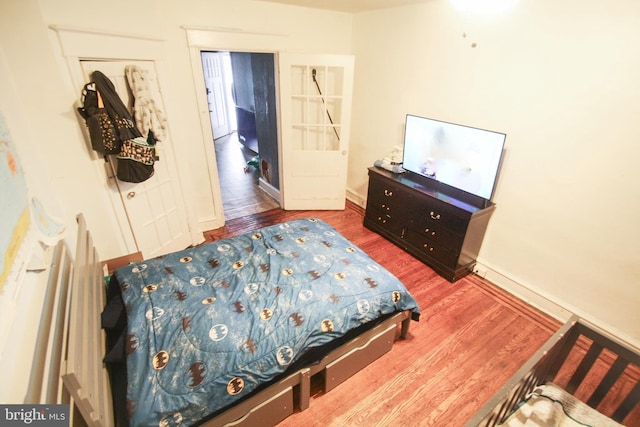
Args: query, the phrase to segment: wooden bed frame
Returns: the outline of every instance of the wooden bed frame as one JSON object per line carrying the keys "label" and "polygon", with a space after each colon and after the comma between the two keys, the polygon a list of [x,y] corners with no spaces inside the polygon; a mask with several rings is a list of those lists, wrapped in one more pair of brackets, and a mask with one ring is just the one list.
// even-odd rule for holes
{"label": "wooden bed frame", "polygon": [[535,387],[549,382],[553,382],[591,407],[597,409],[605,415],[620,423],[629,415],[640,401],[640,355],[615,338],[587,324],[577,316],[573,317],[563,325],[476,414],[466,425],[467,427],[486,426],[495,426],[502,422]]}
{"label": "wooden bed frame", "polygon": [[[84,218],[81,213],[77,216],[78,228],[76,255],[72,258],[62,241],[56,246],[48,286],[47,297],[42,317],[28,395],[25,403],[70,404],[70,426],[79,425],[113,427],[115,422],[108,372],[102,360],[106,350],[106,339],[100,320],[106,297],[105,275]],[[324,391],[329,391],[361,369],[390,350],[397,335],[398,324],[401,324],[400,338],[406,337],[411,319],[410,310],[397,313],[327,354],[319,363],[303,367],[202,424],[206,426],[260,426],[277,424],[296,410],[306,410],[310,402],[312,377],[322,380]]]}

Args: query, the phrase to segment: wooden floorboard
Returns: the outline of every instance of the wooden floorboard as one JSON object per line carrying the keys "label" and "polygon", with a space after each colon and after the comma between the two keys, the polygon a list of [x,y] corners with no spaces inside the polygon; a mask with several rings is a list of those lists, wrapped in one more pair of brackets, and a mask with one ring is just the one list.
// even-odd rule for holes
{"label": "wooden floorboard", "polygon": [[221,228],[204,233],[208,241],[217,240],[261,227],[299,218],[316,217],[324,220],[399,278],[416,298],[422,310],[420,322],[412,322],[407,340],[397,340],[391,351],[330,392],[315,394],[308,409],[294,414],[279,424],[280,427],[296,426],[462,426],[557,329],[560,323],[477,276],[470,275],[452,284],[439,276],[431,269],[382,237],[362,226],[364,211],[348,201],[345,211],[286,211],[275,209],[234,219]]}
{"label": "wooden floorboard", "polygon": [[250,163],[258,155],[239,142],[237,134],[235,132],[214,141],[224,214],[226,219],[229,220],[279,207],[278,202],[272,198],[263,190],[259,186],[259,178],[261,174],[259,168]]}

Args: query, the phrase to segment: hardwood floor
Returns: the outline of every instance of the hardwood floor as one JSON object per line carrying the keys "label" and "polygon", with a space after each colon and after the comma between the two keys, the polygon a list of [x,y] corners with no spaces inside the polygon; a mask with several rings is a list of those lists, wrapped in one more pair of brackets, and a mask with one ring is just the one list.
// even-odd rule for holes
{"label": "hardwood floor", "polygon": [[215,141],[216,156],[223,202],[223,207],[226,221],[251,214],[259,213],[271,209],[279,207],[279,203],[257,186],[260,173],[256,167],[251,166],[247,167],[247,162],[256,156],[256,153],[248,149],[238,141],[236,132]]}
{"label": "hardwood floor", "polygon": [[305,217],[317,217],[328,223],[398,277],[408,288],[420,304],[422,313],[420,322],[412,322],[407,340],[397,340],[391,351],[327,394],[317,392],[307,410],[294,414],[279,424],[280,427],[297,426],[376,426],[394,425],[421,426],[462,426],[552,334],[560,326],[559,322],[531,307],[477,276],[471,275],[451,284],[425,265],[386,240],[363,227],[363,210],[350,202],[344,211],[285,211],[276,209],[231,220],[222,228],[205,233],[207,240],[216,240],[287,220]]}

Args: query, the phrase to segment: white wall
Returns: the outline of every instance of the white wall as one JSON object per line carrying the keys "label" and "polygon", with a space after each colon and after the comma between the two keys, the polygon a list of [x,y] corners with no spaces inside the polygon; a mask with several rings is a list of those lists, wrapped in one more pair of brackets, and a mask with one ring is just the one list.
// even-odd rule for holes
{"label": "white wall", "polygon": [[637,165],[640,154],[640,49],[636,42],[640,37],[640,3],[634,0],[607,2],[600,0],[520,0],[518,7],[505,16],[481,17],[461,14],[443,1],[354,15],[354,48],[356,62],[354,118],[348,184],[355,192],[366,195],[366,168],[401,141],[405,113],[410,113],[507,133],[507,152],[494,200],[497,204],[480,255],[480,262],[489,269],[487,277],[503,284],[521,286],[612,331],[640,347],[640,248],[640,229],[635,225],[640,217],[640,169]]}
{"label": "white wall", "polygon": [[[171,83],[162,88],[173,142],[179,152],[178,165],[185,191],[194,195],[194,202],[188,206],[201,220],[211,217],[213,207],[198,109],[185,27],[228,28],[233,35],[243,32],[277,34],[285,50],[296,52],[346,53],[350,51],[352,15],[241,0],[187,0],[178,2],[171,0],[113,0],[108,3],[92,0],[0,0],[0,92],[15,94],[9,99],[3,97],[0,107],[13,125],[12,135],[28,174],[37,182],[45,182],[45,194],[39,194],[42,201],[52,201],[58,215],[69,228],[74,227],[76,214],[83,211],[101,257],[107,259],[125,254],[125,244],[118,232],[101,160],[89,148],[75,109],[82,88],[74,86],[55,32],[50,25],[141,36],[161,40],[165,48],[162,79]],[[15,297],[0,293],[0,307],[15,307],[11,314],[3,311],[0,320],[0,359],[6,369],[24,372],[14,362],[20,359],[29,364],[38,323],[38,308],[42,303],[42,287],[31,281],[12,285],[10,289],[19,289]],[[1,403],[21,403],[23,398],[24,378],[5,378],[0,391]],[[20,336],[20,341],[3,342],[9,330]]]}
{"label": "white wall", "polygon": [[204,146],[185,27],[223,28],[235,33],[247,32],[279,35],[285,50],[297,52],[344,53],[350,52],[352,15],[243,0],[192,0],[177,2],[168,0],[112,1],[107,4],[93,0],[30,0],[20,1],[0,0],[0,37],[17,89],[24,101],[25,115],[33,120],[32,133],[47,164],[42,172],[58,191],[72,223],[74,214],[83,210],[101,255],[105,259],[116,257],[126,252],[124,240],[115,232],[117,225],[109,199],[102,161],[87,146],[75,108],[81,89],[72,84],[65,60],[61,53],[56,33],[49,26],[70,27],[148,37],[161,40],[166,50],[162,67],[166,74],[160,78],[171,83],[162,88],[174,146],[179,151],[177,161],[183,179],[181,183],[189,198],[189,208],[202,223],[214,215]]}
{"label": "white wall", "polygon": [[[83,139],[73,104],[80,92],[65,85],[65,70],[60,69],[56,61],[56,54],[50,45],[46,23],[42,20],[38,6],[34,0],[18,1],[1,0],[0,5],[0,42],[5,54],[8,72],[18,98],[9,108],[23,118],[24,126],[15,130],[29,136],[16,140],[16,145],[31,144],[24,150],[24,162],[32,165],[30,157],[40,157],[39,167],[31,167],[28,173],[33,177],[48,184],[60,199],[60,203],[64,208],[62,221],[73,225],[76,212],[84,211],[103,242],[114,238],[110,224],[108,199],[100,172],[89,158],[89,151]],[[120,243],[116,240],[113,245],[116,249]],[[106,221],[101,220],[103,216],[107,217]]]}

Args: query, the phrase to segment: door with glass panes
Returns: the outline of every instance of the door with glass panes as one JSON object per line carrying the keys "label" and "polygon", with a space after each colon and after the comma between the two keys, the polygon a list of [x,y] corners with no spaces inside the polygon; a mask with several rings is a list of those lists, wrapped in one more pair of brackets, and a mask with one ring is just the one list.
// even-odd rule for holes
{"label": "door with glass panes", "polygon": [[288,54],[279,53],[279,64],[282,173],[282,196],[283,208],[289,210],[320,209],[345,209],[348,152],[350,133],[350,122],[353,81],[354,57],[346,55]]}

